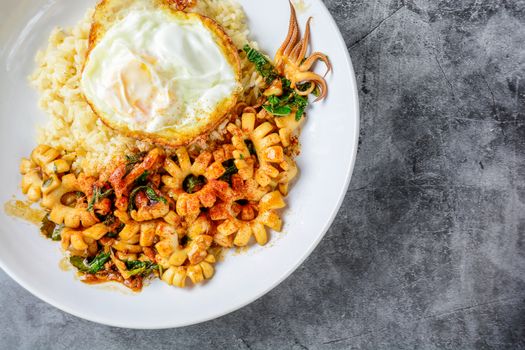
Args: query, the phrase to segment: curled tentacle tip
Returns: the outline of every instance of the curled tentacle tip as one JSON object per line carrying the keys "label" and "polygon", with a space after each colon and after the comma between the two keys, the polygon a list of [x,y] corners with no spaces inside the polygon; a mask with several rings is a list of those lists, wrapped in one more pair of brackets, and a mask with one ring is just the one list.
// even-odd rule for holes
{"label": "curled tentacle tip", "polygon": [[324,92],[316,98],[313,102],[316,103],[320,101],[325,99],[327,96],[327,92]]}
{"label": "curled tentacle tip", "polygon": [[325,79],[328,74],[329,73],[333,71],[333,67],[329,61],[328,61],[327,65],[327,69],[323,76]]}
{"label": "curled tentacle tip", "polygon": [[321,95],[314,100],[313,102],[316,103],[326,98],[327,94],[322,94],[324,95]]}
{"label": "curled tentacle tip", "polygon": [[291,13],[290,12],[290,17],[296,20],[297,20],[297,16],[295,6],[292,1],[293,0],[289,0],[290,9]]}
{"label": "curled tentacle tip", "polygon": [[326,84],[326,83],[321,85],[323,85],[323,88],[321,88],[321,92],[319,96],[314,100],[314,104],[316,102],[318,102],[326,98],[328,94],[328,90]]}

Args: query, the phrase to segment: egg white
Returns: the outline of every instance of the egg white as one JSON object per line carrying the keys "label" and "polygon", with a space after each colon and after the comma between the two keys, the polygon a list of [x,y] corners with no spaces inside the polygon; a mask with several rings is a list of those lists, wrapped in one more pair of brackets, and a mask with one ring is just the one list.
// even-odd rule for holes
{"label": "egg white", "polygon": [[170,135],[185,134],[185,129],[192,130],[197,126],[207,124],[207,118],[218,114],[223,104],[240,90],[238,74],[227,57],[224,46],[217,39],[215,34],[203,22],[200,16],[175,16],[164,9],[132,10],[109,28],[103,36],[90,51],[82,74],[81,87],[88,101],[104,121],[111,126],[123,126],[128,131],[138,131],[155,136],[166,137]]}

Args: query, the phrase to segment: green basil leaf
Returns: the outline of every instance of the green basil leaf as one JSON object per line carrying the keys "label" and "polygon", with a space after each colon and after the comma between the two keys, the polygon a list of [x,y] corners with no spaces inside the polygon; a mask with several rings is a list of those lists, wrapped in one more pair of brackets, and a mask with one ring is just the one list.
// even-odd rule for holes
{"label": "green basil leaf", "polygon": [[255,147],[252,141],[248,139],[244,141],[244,142],[247,147],[249,151],[250,155],[256,155],[256,152]]}
{"label": "green basil leaf", "polygon": [[93,186],[93,195],[88,205],[87,210],[92,212],[94,209],[94,205],[104,198],[108,197],[114,193],[114,190],[110,188],[104,192],[102,192],[102,189],[97,186]]}
{"label": "green basil leaf", "polygon": [[305,110],[309,103],[307,98],[308,97],[299,95],[296,93],[294,93],[293,101],[293,105],[297,108],[295,117],[296,121],[299,121],[304,114]]}
{"label": "green basil leaf", "polygon": [[80,271],[86,273],[93,274],[99,271],[103,268],[105,263],[110,260],[110,253],[100,253],[94,258],[90,261],[82,257],[78,256],[70,256],[70,263],[74,266]]}
{"label": "green basil leaf", "polygon": [[319,88],[320,87],[316,85],[316,86],[313,91],[312,93],[315,97],[319,97],[321,93],[321,92]]}
{"label": "green basil leaf", "polygon": [[126,160],[126,164],[129,165],[133,165],[138,163],[142,161],[142,156],[141,152],[136,154],[127,155],[125,156]]}
{"label": "green basil leaf", "polygon": [[292,111],[291,107],[287,106],[277,106],[273,107],[268,105],[263,105],[263,108],[270,113],[276,116],[285,116],[289,115]]}
{"label": "green basil leaf", "polygon": [[135,165],[142,162],[143,157],[146,155],[146,152],[141,152],[135,154],[127,155],[125,156],[126,160],[126,175],[130,173]]}
{"label": "green basil leaf", "polygon": [[49,238],[51,238],[56,226],[56,223],[52,222],[49,217],[49,214],[42,219],[42,223],[40,229],[41,233],[45,236]]}
{"label": "green basil leaf", "polygon": [[164,197],[160,196],[158,196],[156,192],[150,187],[147,187],[145,191],[147,196],[150,201],[155,202],[162,202],[166,204],[167,202],[167,201]]}
{"label": "green basil leaf", "polygon": [[280,102],[279,98],[277,96],[273,95],[272,95],[268,97],[268,101],[270,105],[275,106],[279,104]]}
{"label": "green basil leaf", "polygon": [[116,238],[120,232],[125,226],[125,224],[121,223],[116,229],[112,231],[107,233],[106,236],[106,237],[111,238]]}
{"label": "green basil leaf", "polygon": [[51,235],[51,239],[54,241],[60,241],[61,239],[61,234],[64,228],[64,224],[60,224],[62,225],[57,225],[54,229]]}
{"label": "green basil leaf", "polygon": [[295,115],[295,119],[296,121],[300,121],[301,118],[304,114],[304,108],[298,108]]}
{"label": "green basil leaf", "polygon": [[43,182],[42,187],[45,188],[50,186],[53,182],[53,177],[52,179],[51,177],[47,179]]}
{"label": "green basil leaf", "polygon": [[235,163],[234,159],[225,160],[222,164],[225,169],[225,170],[224,174],[219,177],[219,180],[227,182],[231,185],[231,178],[234,174],[238,173],[238,170],[235,164]]}
{"label": "green basil leaf", "polygon": [[132,190],[129,197],[128,211],[135,209],[135,199],[136,195],[139,191],[144,190],[148,187],[146,186],[139,186]]}
{"label": "green basil leaf", "polygon": [[290,80],[285,78],[281,78],[281,81],[283,86],[283,90],[289,90],[291,85],[291,81]]}
{"label": "green basil leaf", "polygon": [[136,260],[134,261],[126,261],[124,262],[129,272],[130,276],[140,275],[145,276],[151,274],[154,270],[158,269],[158,265],[149,261],[142,261]]}
{"label": "green basil leaf", "polygon": [[135,209],[135,198],[138,192],[140,191],[144,191],[149,200],[153,202],[162,202],[166,204],[167,204],[167,202],[166,198],[157,195],[157,193],[149,186],[137,186],[130,194],[128,203],[128,211]]}
{"label": "green basil leaf", "polygon": [[109,213],[104,219],[103,224],[106,226],[110,226],[114,224],[116,220],[116,218],[113,214]]}
{"label": "green basil leaf", "polygon": [[75,267],[81,272],[86,272],[90,269],[89,268],[85,263],[85,260],[87,260],[83,257],[77,256],[71,256],[70,259],[70,263]]}
{"label": "green basil leaf", "polygon": [[149,176],[149,172],[146,170],[139,176],[135,182],[138,185],[143,185],[147,183],[147,177]]}
{"label": "green basil leaf", "polygon": [[183,188],[187,193],[191,194],[196,192],[200,190],[206,183],[206,178],[203,176],[196,176],[192,174],[190,174],[184,179],[183,184]]}
{"label": "green basil leaf", "polygon": [[278,77],[278,75],[269,59],[264,56],[263,54],[252,48],[247,44],[243,49],[247,55],[247,59],[254,64],[256,69],[261,76],[266,79],[267,84],[269,84]]}

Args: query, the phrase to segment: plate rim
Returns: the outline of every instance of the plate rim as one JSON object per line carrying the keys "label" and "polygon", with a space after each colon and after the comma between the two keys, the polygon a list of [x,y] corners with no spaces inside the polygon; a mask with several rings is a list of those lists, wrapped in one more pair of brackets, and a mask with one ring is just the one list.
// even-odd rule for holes
{"label": "plate rim", "polygon": [[343,36],[335,20],[323,1],[319,0],[312,0],[319,4],[321,9],[327,17],[330,25],[335,30],[336,36],[336,40],[343,53],[343,57],[350,74],[349,78],[351,83],[355,88],[351,98],[356,112],[354,124],[354,139],[353,152],[346,168],[345,181],[338,196],[336,205],[330,216],[326,219],[321,232],[299,259],[282,274],[270,285],[267,286],[264,290],[242,302],[232,306],[214,314],[186,322],[162,322],[158,324],[146,325],[141,326],[125,324],[117,321],[109,320],[103,317],[87,316],[61,303],[58,299],[45,295],[21,279],[0,259],[0,268],[12,279],[23,288],[39,299],[56,308],[73,316],[99,324],[113,327],[140,330],[157,330],[185,327],[213,320],[234,312],[256,301],[281,284],[297,270],[312,253],[329,230],[339,212],[348,190],[357,158],[360,130],[360,108],[355,71],[350,56],[349,50],[346,44]]}

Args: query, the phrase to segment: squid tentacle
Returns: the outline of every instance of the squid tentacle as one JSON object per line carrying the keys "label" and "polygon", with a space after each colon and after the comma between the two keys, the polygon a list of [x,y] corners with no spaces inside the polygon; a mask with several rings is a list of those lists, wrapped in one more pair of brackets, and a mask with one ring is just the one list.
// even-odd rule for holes
{"label": "squid tentacle", "polygon": [[301,63],[301,59],[299,55],[302,50],[302,44],[300,41],[294,48],[290,54],[290,61],[298,65]]}
{"label": "squid tentacle", "polygon": [[[313,85],[317,85],[320,90],[320,94],[314,102],[316,102],[325,98],[327,94],[327,84],[325,79],[319,75],[313,72],[302,72],[295,74],[295,82],[306,82],[308,81],[313,83]],[[298,94],[303,93],[296,88],[295,90]]]}
{"label": "squid tentacle", "polygon": [[[311,33],[311,26],[312,16],[307,21],[305,31],[301,39],[301,36],[295,8],[290,0],[290,21],[288,31],[286,38],[274,57],[276,70],[290,80],[292,89],[299,95],[306,96],[314,92],[317,87],[320,91],[320,94],[315,101],[316,102],[325,98],[328,92],[326,80],[323,78],[332,70],[332,66],[327,55],[316,51],[308,56],[307,55]],[[327,69],[323,77],[312,71],[312,68],[317,61],[321,61],[325,64]],[[299,90],[297,84],[302,82],[311,82],[310,86],[304,91]]]}
{"label": "squid tentacle", "polygon": [[325,77],[331,70],[332,72],[332,66],[330,61],[327,55],[324,54],[319,52],[315,52],[309,56],[303,63],[300,67],[299,66],[300,71],[305,72],[310,70],[315,63],[315,62],[319,60],[326,64],[327,69],[324,75]]}
{"label": "squid tentacle", "polygon": [[293,5],[290,0],[290,7],[291,11],[290,18],[289,27],[287,35],[283,43],[276,53],[275,58],[276,65],[280,66],[282,59],[290,54],[290,52],[297,42],[299,34],[299,28],[296,15],[295,9]]}
{"label": "squid tentacle", "polygon": [[301,96],[307,96],[311,94],[315,89],[318,86],[314,83],[311,83],[307,90],[302,91],[298,89],[295,89],[296,93]]}
{"label": "squid tentacle", "polygon": [[305,32],[303,38],[301,42],[301,46],[302,46],[298,56],[296,60],[298,65],[300,65],[303,60],[306,56],[307,51],[308,49],[310,38],[310,29],[312,18],[311,16],[307,21]]}

